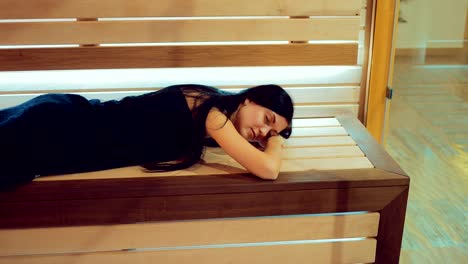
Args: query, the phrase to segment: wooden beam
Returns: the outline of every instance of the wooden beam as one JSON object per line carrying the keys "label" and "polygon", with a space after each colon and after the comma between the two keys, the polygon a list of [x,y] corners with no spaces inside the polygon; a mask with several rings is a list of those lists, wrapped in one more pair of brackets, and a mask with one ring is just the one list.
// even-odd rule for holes
{"label": "wooden beam", "polygon": [[247,0],[160,0],[156,1],[150,0],[65,0],[1,0],[0,5],[0,19],[57,18],[64,18],[113,17],[186,17],[219,16],[358,16],[361,8],[361,0],[259,0],[255,1]]}
{"label": "wooden beam", "polygon": [[335,65],[356,65],[357,51],[357,44],[315,44],[293,45],[288,44],[284,45],[213,45],[191,46],[156,46],[134,47],[96,47],[82,48],[10,49],[0,50],[0,61],[9,62],[0,64],[0,70],[4,71],[86,69],[137,68],[191,67],[216,67],[239,66],[276,66]]}

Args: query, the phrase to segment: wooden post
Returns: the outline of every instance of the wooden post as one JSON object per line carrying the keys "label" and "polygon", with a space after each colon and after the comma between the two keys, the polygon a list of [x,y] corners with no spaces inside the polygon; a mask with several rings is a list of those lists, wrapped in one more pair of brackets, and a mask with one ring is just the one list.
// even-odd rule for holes
{"label": "wooden post", "polygon": [[370,133],[379,143],[382,142],[382,135],[384,124],[384,120],[386,101],[386,90],[389,78],[389,71],[391,62],[395,12],[397,0],[376,0],[376,10],[374,26],[374,32],[372,54],[370,73],[369,91],[366,124],[367,128]]}
{"label": "wooden post", "polygon": [[405,217],[409,188],[409,186],[402,192],[384,208],[380,212],[380,219],[377,240],[377,246],[375,263],[399,263]]}

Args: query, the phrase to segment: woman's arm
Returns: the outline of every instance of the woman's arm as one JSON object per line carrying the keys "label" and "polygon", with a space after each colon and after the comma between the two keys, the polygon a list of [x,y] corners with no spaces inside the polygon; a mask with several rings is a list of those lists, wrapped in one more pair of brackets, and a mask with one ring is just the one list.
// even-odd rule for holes
{"label": "woman's arm", "polygon": [[206,124],[207,134],[215,140],[221,147],[224,151],[248,170],[255,175],[263,179],[274,180],[278,177],[281,165],[281,159],[284,140],[281,136],[273,136],[268,139],[264,153],[253,146],[244,138],[240,135],[230,120],[226,121],[227,117],[222,113],[216,110],[211,110],[207,117]]}

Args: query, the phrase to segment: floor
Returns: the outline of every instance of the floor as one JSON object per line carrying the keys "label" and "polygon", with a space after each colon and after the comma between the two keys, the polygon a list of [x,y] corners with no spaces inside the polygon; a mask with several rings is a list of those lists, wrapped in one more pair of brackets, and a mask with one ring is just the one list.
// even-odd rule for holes
{"label": "floor", "polygon": [[401,57],[395,64],[393,87],[395,96],[391,101],[389,122],[386,135],[385,147],[390,154],[410,176],[411,182],[400,263],[468,263],[468,148],[468,65],[442,64],[421,65],[407,64]]}

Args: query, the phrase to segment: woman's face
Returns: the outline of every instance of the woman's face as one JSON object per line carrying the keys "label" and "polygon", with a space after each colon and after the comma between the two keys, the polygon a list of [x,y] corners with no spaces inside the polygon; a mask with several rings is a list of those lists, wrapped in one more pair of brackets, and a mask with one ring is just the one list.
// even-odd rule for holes
{"label": "woman's face", "polygon": [[238,132],[249,141],[254,142],[260,142],[265,141],[268,137],[279,134],[284,129],[288,127],[288,123],[286,119],[269,109],[259,105],[248,99],[242,104],[240,106],[232,120]]}

